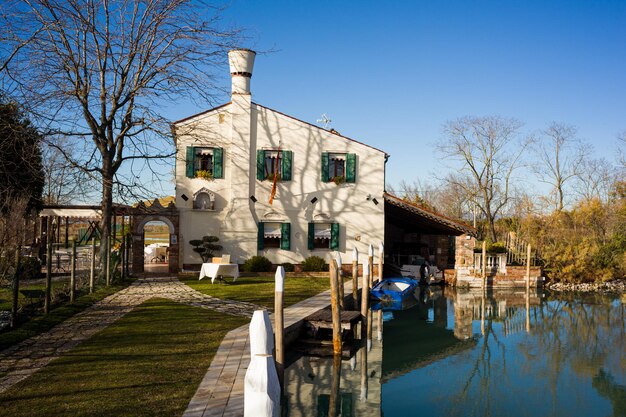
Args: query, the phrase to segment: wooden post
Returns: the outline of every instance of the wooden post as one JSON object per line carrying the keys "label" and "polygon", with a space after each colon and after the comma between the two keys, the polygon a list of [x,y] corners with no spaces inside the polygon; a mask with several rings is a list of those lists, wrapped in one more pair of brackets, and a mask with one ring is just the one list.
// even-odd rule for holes
{"label": "wooden post", "polygon": [[69,245],[69,217],[65,217],[65,248],[67,249]]}
{"label": "wooden post", "polygon": [[52,223],[49,218],[47,226],[47,232],[48,240],[46,260],[46,283],[45,294],[44,309],[44,313],[48,314],[50,310],[51,298],[51,285],[52,263],[52,251],[53,239],[51,239],[52,229]]}
{"label": "wooden post", "polygon": [[111,250],[110,241],[111,237],[110,236],[106,239],[105,246],[106,244],[105,259],[105,278],[106,286],[109,286],[111,282],[111,278],[110,274],[111,274],[110,266],[111,260]]}
{"label": "wooden post", "polygon": [[278,266],[275,275],[275,301],[274,312],[275,324],[274,328],[275,338],[276,364],[277,373],[281,389],[285,388],[284,387],[284,314],[283,307],[285,271],[283,266]]}
{"label": "wooden post", "polygon": [[76,281],[76,242],[75,239],[72,243],[71,263],[70,276],[70,302],[73,303],[75,299]]}
{"label": "wooden post", "polygon": [[360,384],[361,382],[360,391],[360,396],[359,398],[361,402],[366,402],[368,395],[368,375],[367,350],[365,346],[360,349],[361,357],[361,367]]}
{"label": "wooden post", "polygon": [[526,304],[526,316],[525,314],[526,322],[526,332],[529,333],[530,331],[530,289],[531,288],[527,287],[526,292],[526,296],[525,300]]}
{"label": "wooden post", "polygon": [[17,245],[15,253],[15,271],[13,276],[12,287],[12,303],[10,325],[11,328],[15,327],[17,322],[18,304],[19,298],[19,282],[21,270],[20,265],[20,247]]}
{"label": "wooden post", "polygon": [[383,338],[383,313],[382,309],[377,311],[377,340],[382,342]]}
{"label": "wooden post", "polygon": [[378,272],[379,281],[382,281],[383,277],[383,273],[384,253],[384,246],[383,242],[380,242],[379,247],[379,258],[378,262],[379,274]]}
{"label": "wooden post", "polygon": [[91,258],[90,269],[89,290],[90,293],[93,293],[94,287],[95,268],[96,250],[96,242],[95,235],[92,240],[92,245]]}
{"label": "wooden post", "polygon": [[338,266],[336,260],[332,259],[329,266],[330,270],[331,302],[332,321],[333,331],[333,353],[336,355],[341,355],[342,350],[341,319],[341,307],[339,301],[339,291],[338,270]]}
{"label": "wooden post", "polygon": [[126,276],[130,276],[130,258],[132,246],[132,236],[129,234],[126,238],[127,242],[126,251],[126,267],[125,265],[126,271]]}
{"label": "wooden post", "polygon": [[367,334],[367,323],[369,304],[369,279],[370,272],[369,267],[369,263],[363,263],[363,271],[361,299],[361,316],[362,324],[361,339],[365,338]]}
{"label": "wooden post", "polygon": [[338,286],[339,292],[339,304],[342,311],[345,309],[344,301],[345,295],[344,283],[342,269],[342,263],[341,256],[338,251],[335,258],[337,263]]}
{"label": "wooden post", "polygon": [[333,363],[331,383],[331,390],[329,402],[329,410],[328,417],[338,417],[340,414],[340,406],[341,402],[340,389],[341,367],[341,355],[335,354],[333,358]]}
{"label": "wooden post", "polygon": [[487,277],[486,274],[486,241],[483,240],[482,245],[482,259],[481,257],[482,277],[483,280],[482,287],[484,291],[486,288]]}
{"label": "wooden post", "polygon": [[374,249],[372,244],[370,244],[368,250],[368,256],[369,276],[369,287],[371,288],[373,285],[373,276],[374,272],[373,267],[373,263]]}
{"label": "wooden post", "polygon": [[526,267],[527,265],[526,272],[526,285],[528,291],[530,287],[530,276],[531,250],[531,246],[529,243],[527,246],[527,250]]}
{"label": "wooden post", "polygon": [[358,310],[358,251],[356,247],[353,249],[352,264],[352,291],[353,299],[352,310]]}
{"label": "wooden post", "polygon": [[120,256],[120,260],[121,272],[120,270],[121,276],[121,281],[124,281],[125,277],[125,257],[126,255],[125,250],[126,242],[125,237],[123,234],[121,237]]}

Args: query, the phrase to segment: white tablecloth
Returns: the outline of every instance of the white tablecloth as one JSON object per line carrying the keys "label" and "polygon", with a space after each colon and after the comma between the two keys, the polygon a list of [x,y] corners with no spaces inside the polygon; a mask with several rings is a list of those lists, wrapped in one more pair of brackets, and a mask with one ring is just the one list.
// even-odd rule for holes
{"label": "white tablecloth", "polygon": [[233,282],[237,279],[239,275],[238,264],[227,264],[207,263],[203,263],[200,272],[199,280],[205,277],[210,277],[212,284],[217,276],[233,276]]}

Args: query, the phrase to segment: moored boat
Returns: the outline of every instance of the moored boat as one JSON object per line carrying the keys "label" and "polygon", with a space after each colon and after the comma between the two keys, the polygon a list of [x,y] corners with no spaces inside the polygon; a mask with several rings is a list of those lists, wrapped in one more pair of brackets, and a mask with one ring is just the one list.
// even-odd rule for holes
{"label": "moored boat", "polygon": [[413,297],[414,292],[418,285],[417,281],[404,277],[394,277],[392,278],[386,278],[374,285],[370,291],[371,296],[379,300],[390,302],[401,302],[408,299],[409,297]]}

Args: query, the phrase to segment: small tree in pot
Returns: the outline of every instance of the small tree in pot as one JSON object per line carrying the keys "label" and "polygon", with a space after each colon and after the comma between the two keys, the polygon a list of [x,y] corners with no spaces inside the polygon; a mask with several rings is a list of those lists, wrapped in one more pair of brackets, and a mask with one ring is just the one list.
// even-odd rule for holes
{"label": "small tree in pot", "polygon": [[203,236],[201,240],[190,240],[189,243],[194,246],[193,251],[197,253],[201,256],[203,263],[207,262],[214,256],[214,252],[222,249],[222,246],[214,243],[220,240],[217,236]]}

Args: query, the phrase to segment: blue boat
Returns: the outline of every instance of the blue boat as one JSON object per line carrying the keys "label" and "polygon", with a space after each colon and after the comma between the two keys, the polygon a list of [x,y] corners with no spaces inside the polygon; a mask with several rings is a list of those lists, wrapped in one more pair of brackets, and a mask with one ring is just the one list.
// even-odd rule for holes
{"label": "blue boat", "polygon": [[404,277],[395,277],[393,278],[386,278],[374,285],[370,291],[372,297],[385,302],[401,303],[406,300],[413,297],[415,289],[418,287],[418,281]]}

